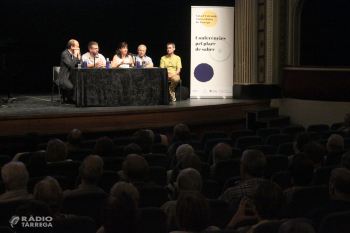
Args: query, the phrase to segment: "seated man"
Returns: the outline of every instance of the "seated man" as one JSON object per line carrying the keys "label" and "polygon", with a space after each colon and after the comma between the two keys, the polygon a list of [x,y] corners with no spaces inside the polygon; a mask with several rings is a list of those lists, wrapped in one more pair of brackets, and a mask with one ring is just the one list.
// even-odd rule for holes
{"label": "seated man", "polygon": [[70,150],[77,150],[79,149],[79,145],[83,140],[82,134],[80,130],[76,129],[74,129],[68,134],[67,139],[67,143],[66,141],[67,149]]}
{"label": "seated man", "polygon": [[[86,53],[82,55],[82,60],[87,62],[87,66],[88,68],[95,67],[105,67],[106,65],[106,61],[105,57],[101,54],[99,54],[99,47],[97,42],[91,41],[88,45],[89,52]],[[95,55],[95,60],[94,58]]]}
{"label": "seated man", "polygon": [[27,190],[27,184],[29,177],[26,167],[23,163],[19,162],[11,162],[3,166],[1,172],[2,178],[4,182],[6,189],[5,193],[1,195],[0,196],[0,202],[5,202],[18,200],[22,200],[33,199],[33,195],[28,193]]}
{"label": "seated man", "polygon": [[251,196],[253,187],[259,182],[265,180],[262,178],[266,165],[266,159],[263,153],[258,150],[253,149],[249,150],[245,150],[243,154],[241,159],[240,174],[242,181],[235,186],[227,189],[218,199],[223,200],[228,203],[232,211],[238,203],[239,199],[245,196]]}
{"label": "seated man", "polygon": [[216,164],[220,161],[223,161],[228,160],[231,158],[232,154],[232,150],[230,146],[224,143],[219,143],[213,148],[212,152],[213,156],[213,164],[210,168],[210,174],[212,178],[214,173],[214,172]]}
{"label": "seated man", "polygon": [[174,54],[175,48],[175,44],[173,43],[168,43],[167,46],[167,52],[168,54],[162,57],[160,63],[160,68],[167,68],[168,72],[168,78],[171,83],[169,87],[169,93],[173,101],[176,101],[175,94],[175,88],[180,79],[179,74],[181,70],[182,66],[180,57]]}
{"label": "seated man", "polygon": [[67,49],[62,52],[61,57],[60,69],[56,83],[56,84],[67,91],[62,94],[63,101],[65,101],[65,97],[67,97],[68,102],[73,102],[72,95],[73,97],[73,86],[70,75],[71,71],[71,69],[75,67],[80,63],[81,63],[81,58],[79,45],[78,41],[71,39],[68,43],[67,45]]}
{"label": "seated man", "polygon": [[137,49],[138,54],[135,58],[136,61],[134,62],[140,62],[145,61],[146,65],[146,67],[153,67],[153,63],[151,58],[147,56],[146,57],[146,53],[147,47],[144,45],[142,44],[138,46],[138,51]]}

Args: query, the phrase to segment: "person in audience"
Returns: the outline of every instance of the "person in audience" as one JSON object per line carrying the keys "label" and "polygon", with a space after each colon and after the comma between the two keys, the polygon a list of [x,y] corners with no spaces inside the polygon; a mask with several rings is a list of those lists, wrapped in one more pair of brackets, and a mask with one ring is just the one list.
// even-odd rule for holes
{"label": "person in audience", "polygon": [[[252,200],[246,196],[242,198],[239,204],[239,208],[229,223],[227,228],[234,228],[239,223],[245,220],[258,219],[258,224],[251,226],[238,228],[237,231],[242,232],[252,233],[257,226],[264,223],[282,218],[283,212],[285,209],[286,203],[281,188],[276,184],[270,181],[265,180],[260,182],[255,185],[252,191]],[[247,215],[246,212],[247,209],[251,209],[252,215]]]}
{"label": "person in audience", "polygon": [[296,135],[293,146],[294,154],[289,156],[288,157],[290,163],[293,159],[295,154],[296,155],[298,155],[304,152],[305,147],[311,140],[311,138],[309,134],[304,132],[301,132]]}
{"label": "person in audience", "polygon": [[314,170],[316,170],[318,168],[323,166],[325,157],[327,152],[326,148],[321,144],[317,142],[313,141],[311,141],[305,146],[304,153],[307,158],[314,164]]}
{"label": "person in audience", "polygon": [[35,153],[38,149],[39,143],[40,145],[41,138],[38,132],[30,132],[26,134],[25,134],[23,138],[23,140],[24,144],[21,152],[17,153],[14,157],[12,161],[18,161],[18,158],[23,154],[31,153]]}
{"label": "person in audience", "polygon": [[23,163],[19,162],[16,162],[12,161],[3,166],[2,170],[1,171],[2,178],[5,185],[6,190],[4,194],[0,195],[0,202],[5,202],[19,200],[24,200],[33,199],[33,195],[28,193],[27,188],[27,184],[29,177],[26,167]]}
{"label": "person in audience", "polygon": [[266,165],[266,159],[264,155],[261,151],[254,149],[249,150],[245,150],[242,155],[240,167],[240,174],[242,181],[235,186],[227,189],[218,199],[223,200],[228,203],[231,209],[235,209],[235,207],[240,198],[246,196],[250,196],[252,193],[252,187],[259,182],[265,180],[262,178]]}
{"label": "person in audience", "polygon": [[144,130],[140,130],[140,131],[135,132],[132,139],[132,142],[137,144],[138,145],[142,148],[142,151],[143,155],[150,154],[153,142],[151,137],[149,133],[150,132],[148,132]]}
{"label": "person in audience", "polygon": [[212,152],[213,156],[213,164],[210,168],[210,174],[212,178],[213,176],[216,164],[220,161],[224,161],[230,159],[232,155],[232,150],[230,146],[225,143],[219,143],[213,148]]}
{"label": "person in audience", "polygon": [[175,89],[180,79],[179,73],[180,73],[182,66],[180,57],[174,54],[175,48],[175,44],[173,43],[167,43],[167,55],[163,56],[161,59],[160,64],[160,68],[167,68],[168,74],[168,78],[171,83],[169,87],[169,93],[173,101],[176,101],[175,94]]}
{"label": "person in audience", "polygon": [[101,54],[99,52],[99,47],[97,42],[92,41],[88,43],[88,50],[90,51],[82,55],[82,60],[87,62],[87,66],[88,68],[95,67],[105,67],[106,65],[106,61],[105,57]]}
{"label": "person in audience", "polygon": [[125,181],[120,181],[113,185],[113,186],[110,191],[110,197],[114,197],[116,198],[123,192],[124,192],[130,196],[130,198],[131,196],[137,205],[138,205],[140,201],[140,194],[136,187],[133,184],[124,182]]}
{"label": "person in audience", "polygon": [[71,71],[71,69],[75,67],[80,63],[81,63],[81,56],[80,51],[79,44],[78,40],[70,39],[67,45],[67,49],[62,52],[61,57],[60,69],[56,83],[59,87],[63,88],[62,98],[65,103],[65,98],[67,98],[67,102],[70,103],[74,103],[73,100],[73,86],[70,75]]}
{"label": "person in audience", "polygon": [[147,56],[146,57],[146,53],[147,47],[144,45],[142,44],[138,46],[138,51],[137,49],[138,54],[135,58],[135,62],[140,62],[145,61],[146,67],[153,67],[153,63],[151,58]]}
{"label": "person in audience", "polygon": [[68,150],[76,150],[80,149],[79,146],[80,144],[83,140],[82,134],[79,129],[74,129],[68,134],[67,138],[67,142],[66,143]]}
{"label": "person in audience", "polygon": [[188,168],[192,168],[196,170],[200,173],[202,170],[202,164],[200,158],[194,153],[189,153],[184,156],[178,163],[176,167],[176,168],[171,175],[170,181],[166,188],[168,192],[169,199],[176,199],[176,198],[178,194],[176,191],[177,182],[176,182],[178,174],[184,169]]}
{"label": "person in audience", "polygon": [[[187,168],[182,170],[179,174],[177,178],[177,189],[180,196],[182,192],[191,191],[200,193],[202,189],[202,178],[199,172],[196,170],[192,168]],[[167,221],[168,231],[170,231],[178,229],[175,219],[176,210],[176,200],[171,200],[164,204],[161,208],[166,214],[167,216]]]}
{"label": "person in audience", "polygon": [[94,154],[95,154],[101,157],[110,157],[114,155],[115,151],[115,147],[113,142],[109,137],[105,136],[103,136],[97,140],[94,149]]}
{"label": "person in audience", "polygon": [[328,151],[344,149],[344,141],[343,137],[337,134],[333,134],[329,137],[326,147]]}
{"label": "person in audience", "polygon": [[330,200],[326,206],[318,208],[314,210],[307,214],[306,218],[310,219],[314,224],[316,229],[318,229],[324,217],[325,217],[329,214],[337,212],[346,211],[350,211],[350,170],[343,168],[335,168],[332,172],[329,181],[329,194]]}
{"label": "person in audience", "polygon": [[278,233],[315,233],[315,230],[312,224],[312,222],[308,221],[306,220],[308,219],[290,219],[283,223],[279,228]]}
{"label": "person in audience", "polygon": [[28,164],[26,165],[27,171],[29,175],[29,178],[38,177],[48,176],[48,166],[46,158],[46,154],[42,152],[37,152],[33,154],[28,161]]}
{"label": "person in audience", "polygon": [[66,160],[68,155],[68,151],[67,147],[65,143],[58,139],[54,139],[54,140],[48,142],[47,148],[46,151],[46,159],[48,163],[50,163],[64,161]]}
{"label": "person in audience", "polygon": [[117,196],[113,196],[109,197],[102,207],[102,216],[101,214],[102,228],[98,229],[97,233],[136,233],[140,232],[139,226],[140,218],[140,212],[138,207],[133,198],[129,194],[125,192],[120,192]]}
{"label": "person in audience", "polygon": [[124,148],[124,157],[125,157],[130,154],[136,154],[141,156],[143,155],[142,152],[142,148],[138,145],[135,143],[130,143],[129,145]]}
{"label": "person in audience", "polygon": [[344,121],[343,125],[338,129],[341,130],[348,132],[350,129],[350,113],[346,114],[344,117]]}
{"label": "person in audience", "polygon": [[87,192],[104,192],[103,190],[98,187],[97,188],[97,183],[101,177],[102,176],[103,168],[104,163],[101,157],[97,155],[90,155],[84,159],[80,167],[79,168],[79,174],[81,178],[81,184],[74,190],[67,190],[64,192],[64,196],[76,193]]}
{"label": "person in audience", "polygon": [[186,155],[192,153],[194,153],[194,150],[192,146],[188,144],[183,144],[179,146],[178,147],[176,150],[175,156],[173,156],[170,158],[171,160],[170,168],[174,168],[179,161]]}
{"label": "person in audience", "polygon": [[132,67],[133,65],[133,60],[131,56],[127,54],[128,52],[128,47],[127,43],[123,42],[122,41],[119,45],[119,49],[116,51],[116,55],[114,57],[111,64],[112,67],[127,68]]}
{"label": "person in audience", "polygon": [[[16,233],[47,233],[51,232],[52,228],[52,227],[48,227],[50,223],[51,225],[52,226],[52,221],[50,221],[47,217],[53,216],[48,206],[45,204],[39,201],[35,200],[30,200],[25,204],[19,207],[15,212],[15,216],[20,216],[19,221],[14,225],[14,229]],[[48,220],[46,221],[41,221],[39,222],[43,224],[39,224],[35,227],[29,227],[25,224],[34,223],[34,221],[28,221],[31,217],[35,219],[40,218],[44,218]],[[21,221],[25,218],[21,218],[25,216],[27,221]]]}
{"label": "person in audience", "polygon": [[173,136],[171,140],[170,146],[176,142],[183,141],[188,141],[189,139],[190,130],[187,125],[183,124],[177,124],[174,128],[174,132]]}
{"label": "person in audience", "polygon": [[44,203],[49,206],[50,210],[51,210],[52,216],[55,219],[66,218],[69,216],[60,213],[60,210],[62,206],[63,200],[63,192],[57,180],[49,176],[48,175],[45,179],[39,182],[35,185],[33,193],[35,199]]}
{"label": "person in audience", "polygon": [[210,218],[210,211],[209,204],[205,197],[198,192],[183,192],[179,197],[176,204],[176,219],[178,226],[182,231],[172,231],[172,233],[199,232],[212,231],[221,230],[217,227],[213,226],[209,226]]}
{"label": "person in audience", "polygon": [[346,169],[350,170],[350,152],[347,152],[343,154],[341,160],[341,166],[342,168],[346,168]]}
{"label": "person in audience", "polygon": [[119,172],[118,173],[122,179],[134,185],[136,188],[149,185],[146,181],[148,175],[149,167],[147,162],[142,156],[134,154],[129,154],[125,159],[122,165],[122,172],[123,173]]}
{"label": "person in audience", "polygon": [[299,156],[301,157],[295,157],[289,165],[288,168],[289,173],[290,172],[291,176],[291,180],[293,187],[284,190],[283,193],[285,196],[288,202],[295,191],[296,190],[306,186],[309,186],[313,178],[314,172],[314,167],[312,163],[307,159],[304,157]]}

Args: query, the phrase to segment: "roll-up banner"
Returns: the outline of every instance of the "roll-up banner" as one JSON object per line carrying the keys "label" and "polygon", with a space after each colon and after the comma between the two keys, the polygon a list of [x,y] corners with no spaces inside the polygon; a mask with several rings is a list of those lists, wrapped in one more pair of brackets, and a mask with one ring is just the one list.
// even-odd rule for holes
{"label": "roll-up banner", "polygon": [[232,98],[232,92],[234,69],[234,7],[204,6],[192,6],[191,9],[191,91],[190,98]]}

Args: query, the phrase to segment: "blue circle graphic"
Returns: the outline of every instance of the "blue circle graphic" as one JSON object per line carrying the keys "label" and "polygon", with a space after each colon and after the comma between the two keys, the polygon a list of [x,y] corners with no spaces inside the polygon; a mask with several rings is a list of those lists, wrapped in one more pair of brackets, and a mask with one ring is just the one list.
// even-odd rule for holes
{"label": "blue circle graphic", "polygon": [[213,69],[210,65],[205,63],[200,63],[202,64],[197,65],[194,71],[194,75],[197,80],[201,82],[206,82],[211,80],[214,74],[214,70]]}

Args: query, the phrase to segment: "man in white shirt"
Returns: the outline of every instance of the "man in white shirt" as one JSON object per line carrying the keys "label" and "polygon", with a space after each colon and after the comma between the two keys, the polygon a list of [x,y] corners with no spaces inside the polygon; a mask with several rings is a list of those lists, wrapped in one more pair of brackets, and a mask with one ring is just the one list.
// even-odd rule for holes
{"label": "man in white shirt", "polygon": [[[93,67],[105,67],[106,65],[106,61],[105,57],[101,54],[99,54],[99,47],[97,42],[91,41],[88,45],[89,52],[88,52],[81,56],[83,61],[87,61],[87,66],[88,68]],[[95,63],[94,60],[94,55],[95,57]]]}
{"label": "man in white shirt", "polygon": [[138,55],[134,58],[136,58],[136,62],[145,61],[146,65],[146,67],[153,67],[153,63],[151,58],[147,56],[146,57],[146,53],[147,47],[144,45],[142,44],[138,46]]}

